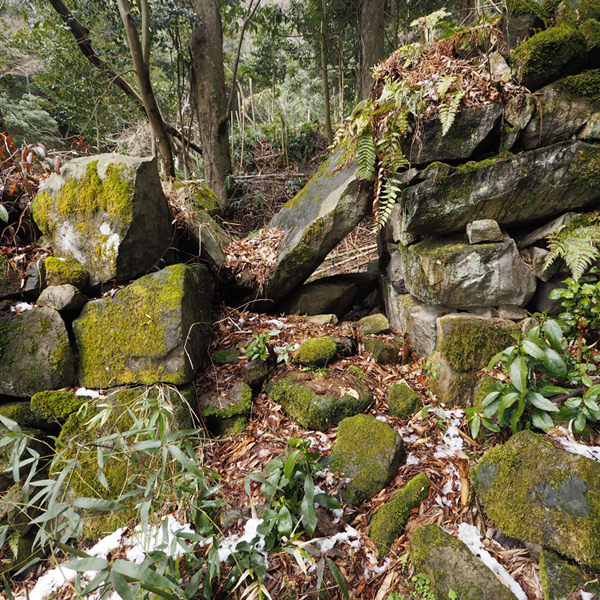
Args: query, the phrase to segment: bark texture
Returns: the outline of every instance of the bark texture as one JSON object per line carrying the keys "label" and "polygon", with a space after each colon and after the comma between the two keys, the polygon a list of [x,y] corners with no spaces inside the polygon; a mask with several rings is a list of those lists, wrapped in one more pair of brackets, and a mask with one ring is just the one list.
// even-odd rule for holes
{"label": "bark texture", "polygon": [[368,98],[373,81],[371,68],[384,59],[384,0],[361,0],[359,16],[360,36],[360,99]]}

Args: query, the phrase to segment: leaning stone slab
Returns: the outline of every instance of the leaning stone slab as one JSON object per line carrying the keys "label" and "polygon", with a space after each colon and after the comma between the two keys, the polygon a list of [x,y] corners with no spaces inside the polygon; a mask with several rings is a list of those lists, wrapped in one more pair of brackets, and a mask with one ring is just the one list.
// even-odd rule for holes
{"label": "leaning stone slab", "polygon": [[350,504],[357,505],[371,498],[389,484],[396,474],[405,454],[402,438],[388,425],[369,415],[362,414],[342,420],[339,426],[338,437],[331,455],[336,459],[335,468],[352,479],[343,496]]}
{"label": "leaning stone slab", "polygon": [[277,264],[267,283],[266,290],[266,297],[275,301],[280,300],[295,287],[306,280],[330,252],[366,215],[371,197],[372,186],[359,180],[355,162],[343,167],[341,149],[326,161],[304,189],[300,192],[279,211],[270,222],[270,227],[279,227],[287,232],[279,250]]}
{"label": "leaning stone slab", "polygon": [[420,144],[415,142],[406,152],[410,162],[414,165],[422,165],[437,161],[449,161],[464,160],[470,158],[492,133],[500,119],[502,111],[498,104],[489,104],[481,107],[466,109],[457,114],[449,135],[442,136],[442,125],[439,117],[425,122]]}
{"label": "leaning stone slab", "polygon": [[471,553],[466,544],[447,533],[435,525],[424,525],[416,530],[412,536],[409,551],[411,559],[416,571],[425,573],[431,582],[432,590],[437,598],[449,598],[449,591],[454,590],[457,600],[516,600],[510,589],[503,585],[493,572]]}
{"label": "leaning stone slab", "polygon": [[600,198],[600,147],[576,141],[566,141],[551,146],[529,151],[507,159],[493,159],[459,167],[446,177],[432,178],[404,190],[402,197],[402,229],[413,234],[446,234],[463,231],[469,222],[480,219],[495,219],[502,227],[520,225],[588,206]]}
{"label": "leaning stone slab", "polygon": [[558,227],[569,224],[577,213],[573,212],[568,212],[537,228],[533,231],[523,237],[516,240],[518,250],[520,250],[532,245],[555,232]]}
{"label": "leaning stone slab", "polygon": [[265,391],[270,398],[282,406],[286,413],[305,428],[326,431],[330,428],[335,426],[343,419],[356,415],[366,410],[372,399],[370,391],[359,378],[348,373],[341,374],[315,375],[308,373],[299,373],[295,372],[268,382]]}
{"label": "leaning stone slab", "polygon": [[427,477],[423,472],[412,479],[394,496],[392,500],[382,505],[372,519],[369,533],[369,537],[378,549],[380,558],[384,558],[388,553],[393,542],[400,534],[408,519],[412,510],[420,505],[428,495],[430,483]]}
{"label": "leaning stone slab", "polygon": [[551,549],[595,569],[600,568],[600,540],[598,533],[600,526],[600,464],[588,458],[570,453],[555,447],[543,436],[525,430],[513,436],[507,443],[488,452],[481,460],[472,475],[476,488],[477,495],[490,519],[504,534]]}
{"label": "leaning stone slab", "polygon": [[149,384],[161,382],[183,384],[190,381],[204,360],[209,339],[212,283],[207,267],[177,264],[141,278],[109,297],[88,303],[73,324],[80,355],[79,374],[82,385],[89,388],[107,388],[127,384]]}
{"label": "leaning stone slab", "polygon": [[0,394],[23,397],[32,395],[40,391],[56,389],[74,384],[74,360],[65,325],[58,312],[50,308],[43,307],[0,320]]}
{"label": "leaning stone slab", "polygon": [[506,235],[502,242],[471,245],[460,239],[445,239],[441,241],[423,241],[405,248],[401,246],[404,268],[405,284],[409,292],[426,304],[441,305],[458,308],[485,307],[507,304],[525,306],[534,294],[536,287],[535,276],[523,261],[513,240]]}
{"label": "leaning stone slab", "polygon": [[56,256],[74,259],[89,271],[92,285],[114,279],[130,279],[151,269],[169,246],[171,235],[170,217],[166,198],[162,191],[155,158],[138,158],[109,154],[74,159],[63,166],[60,175],[52,174],[41,187],[33,202],[31,209],[35,222],[49,239]]}
{"label": "leaning stone slab", "polygon": [[346,280],[342,280],[332,277],[327,277],[299,286],[288,295],[278,306],[278,311],[287,314],[296,314],[313,316],[323,314],[332,313],[340,317],[350,308],[358,290],[354,282]]}

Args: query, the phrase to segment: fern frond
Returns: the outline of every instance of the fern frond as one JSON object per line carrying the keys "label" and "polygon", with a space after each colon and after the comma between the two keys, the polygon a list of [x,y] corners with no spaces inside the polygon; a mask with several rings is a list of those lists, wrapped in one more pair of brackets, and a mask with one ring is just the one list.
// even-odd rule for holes
{"label": "fern frond", "polygon": [[575,218],[569,225],[561,227],[547,237],[550,251],[546,258],[544,268],[548,267],[558,258],[563,258],[571,271],[574,279],[578,280],[593,263],[600,258],[600,251],[597,246],[600,241],[600,225],[596,222],[586,225],[581,224],[597,221],[597,217],[590,217],[586,218]]}
{"label": "fern frond", "polygon": [[392,178],[386,180],[382,187],[382,189],[379,200],[379,211],[377,221],[377,225],[378,229],[382,229],[387,222],[391,213],[393,207],[401,191],[397,181]]}
{"label": "fern frond", "polygon": [[12,553],[14,558],[19,558],[19,544],[21,537],[18,531],[14,530],[8,537],[7,542]]}
{"label": "fern frond", "polygon": [[374,171],[376,156],[376,147],[370,130],[366,130],[357,140],[357,148],[356,159],[359,177],[364,180],[368,180],[372,179]]}
{"label": "fern frond", "polygon": [[437,80],[436,85],[435,83],[436,90],[442,100],[444,100],[447,91],[454,83],[458,81],[458,77],[450,75],[445,75]]}
{"label": "fern frond", "polygon": [[440,105],[439,110],[439,115],[442,126],[442,136],[445,136],[454,122],[458,109],[461,100],[464,95],[464,91],[460,90],[448,96],[449,101],[448,103]]}

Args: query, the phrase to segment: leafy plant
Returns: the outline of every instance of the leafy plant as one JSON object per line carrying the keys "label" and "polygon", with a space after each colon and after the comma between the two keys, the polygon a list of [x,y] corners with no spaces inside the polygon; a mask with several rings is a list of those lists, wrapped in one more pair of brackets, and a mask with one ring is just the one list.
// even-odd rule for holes
{"label": "leafy plant", "polygon": [[437,370],[441,365],[441,363],[433,363],[430,356],[428,357],[423,365],[422,369],[427,379],[429,380],[431,379],[436,380],[438,379]]}
{"label": "leafy plant", "polygon": [[291,357],[291,353],[294,349],[294,344],[289,344],[285,346],[273,348],[270,339],[279,335],[280,330],[274,329],[266,333],[257,334],[248,345],[245,351],[245,355],[251,360],[258,359],[266,361],[270,355],[276,357],[274,361],[278,364],[282,362],[288,362]]}
{"label": "leafy plant", "polygon": [[600,252],[597,246],[597,241],[600,237],[600,213],[595,212],[588,214],[577,214],[570,223],[559,227],[547,238],[550,251],[546,258],[545,269],[549,266],[558,258],[563,258],[571,271],[574,280],[578,281],[584,273],[600,256]]}
{"label": "leafy plant", "polygon": [[416,600],[437,600],[434,592],[431,588],[431,582],[427,576],[423,573],[419,573],[412,576],[411,581],[413,585],[413,589],[409,593],[409,598]]}

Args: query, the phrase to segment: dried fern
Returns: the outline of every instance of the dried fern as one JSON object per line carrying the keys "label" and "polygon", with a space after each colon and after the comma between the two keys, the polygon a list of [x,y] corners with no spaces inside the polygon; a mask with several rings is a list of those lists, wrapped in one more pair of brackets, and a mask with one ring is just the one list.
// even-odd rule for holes
{"label": "dried fern", "polygon": [[544,268],[548,267],[558,258],[564,259],[575,280],[578,280],[593,263],[600,258],[600,251],[597,246],[600,236],[600,213],[579,214],[568,224],[560,227],[547,237],[550,251],[546,259]]}

